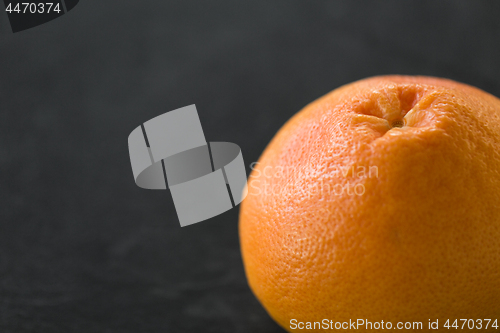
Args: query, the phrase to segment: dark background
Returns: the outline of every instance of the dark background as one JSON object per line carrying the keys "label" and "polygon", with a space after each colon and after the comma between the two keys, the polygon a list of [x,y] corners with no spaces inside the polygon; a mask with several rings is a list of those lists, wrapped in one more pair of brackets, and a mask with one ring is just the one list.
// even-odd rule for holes
{"label": "dark background", "polygon": [[4,14],[0,14],[0,261],[0,333],[13,332],[283,332],[267,315],[247,286],[239,250],[238,229],[238,208],[185,229],[180,227],[169,192],[141,190],[134,183],[128,155],[127,136],[137,125],[164,112],[196,103],[207,141],[229,141],[240,145],[247,166],[258,157],[280,126],[303,106],[340,85],[378,74],[416,74],[446,77],[474,85],[500,96],[500,3],[496,1],[333,1],[255,0],[249,1],[83,0],[71,12],[50,23],[12,35]]}

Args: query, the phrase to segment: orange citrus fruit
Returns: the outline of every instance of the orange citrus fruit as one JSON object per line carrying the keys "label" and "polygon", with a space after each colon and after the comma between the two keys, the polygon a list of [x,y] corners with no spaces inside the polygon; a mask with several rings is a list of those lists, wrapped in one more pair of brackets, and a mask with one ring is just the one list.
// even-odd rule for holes
{"label": "orange citrus fruit", "polygon": [[239,227],[242,253],[246,273],[251,289],[273,319],[291,333],[299,330],[326,331],[364,322],[357,330],[367,330],[382,322],[396,329],[408,323],[421,323],[424,331],[437,322],[441,331],[447,323],[462,328],[462,318],[476,329],[497,331],[493,325],[500,326],[500,100],[482,90],[446,79],[404,76],[383,76],[362,80],[339,88],[313,102],[289,120],[276,135],[254,167],[248,181],[248,195],[241,207]]}

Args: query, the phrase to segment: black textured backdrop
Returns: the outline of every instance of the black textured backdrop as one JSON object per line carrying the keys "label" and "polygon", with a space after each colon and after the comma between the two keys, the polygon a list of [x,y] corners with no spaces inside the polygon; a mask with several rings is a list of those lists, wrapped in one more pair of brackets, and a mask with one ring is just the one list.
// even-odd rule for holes
{"label": "black textured backdrop", "polygon": [[0,16],[0,117],[0,333],[13,332],[127,332],[283,332],[264,311],[247,286],[239,250],[237,209],[185,229],[179,226],[169,192],[149,191],[135,187],[128,157],[127,138],[132,129],[144,121],[170,110],[196,103],[207,140],[239,143],[247,166],[257,158],[280,126],[307,103],[343,84],[369,76],[392,73],[443,76],[474,85],[500,96],[500,4],[495,1],[326,1],[258,0],[247,1],[85,0],[66,15],[48,24],[16,34],[9,33],[4,14]]}

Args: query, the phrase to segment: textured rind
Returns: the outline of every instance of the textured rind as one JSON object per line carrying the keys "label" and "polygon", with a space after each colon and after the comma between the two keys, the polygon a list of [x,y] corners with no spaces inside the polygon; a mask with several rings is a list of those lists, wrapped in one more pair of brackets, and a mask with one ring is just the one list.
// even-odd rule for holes
{"label": "textured rind", "polygon": [[[311,322],[324,320],[345,321],[361,318],[373,321],[422,321],[426,330],[428,320],[466,318],[500,318],[500,100],[476,88],[445,79],[422,77],[387,76],[370,78],[341,87],[310,104],[286,123],[267,147],[249,178],[248,186],[249,194],[242,204],[240,215],[240,234],[242,254],[249,285],[268,312],[281,326],[290,331],[290,320]],[[331,190],[359,185],[365,192],[361,195]],[[404,128],[391,128],[391,122],[406,118]],[[372,174],[361,176],[352,170],[361,170],[373,170]]]}

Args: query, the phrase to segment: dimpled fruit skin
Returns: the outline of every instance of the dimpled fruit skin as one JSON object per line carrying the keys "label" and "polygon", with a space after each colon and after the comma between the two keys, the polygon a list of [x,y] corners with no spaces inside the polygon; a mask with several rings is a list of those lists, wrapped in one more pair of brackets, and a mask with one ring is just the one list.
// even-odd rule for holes
{"label": "dimpled fruit skin", "polygon": [[439,319],[440,331],[447,319],[497,319],[500,326],[500,100],[482,90],[450,80],[426,77],[384,76],[365,79],[339,88],[308,105],[286,123],[269,144],[249,177],[248,194],[241,207],[239,228],[243,262],[250,287],[272,318],[292,333],[291,319],[306,323],[327,319],[336,322],[364,319],[374,322],[422,322],[426,332],[429,320]]}

